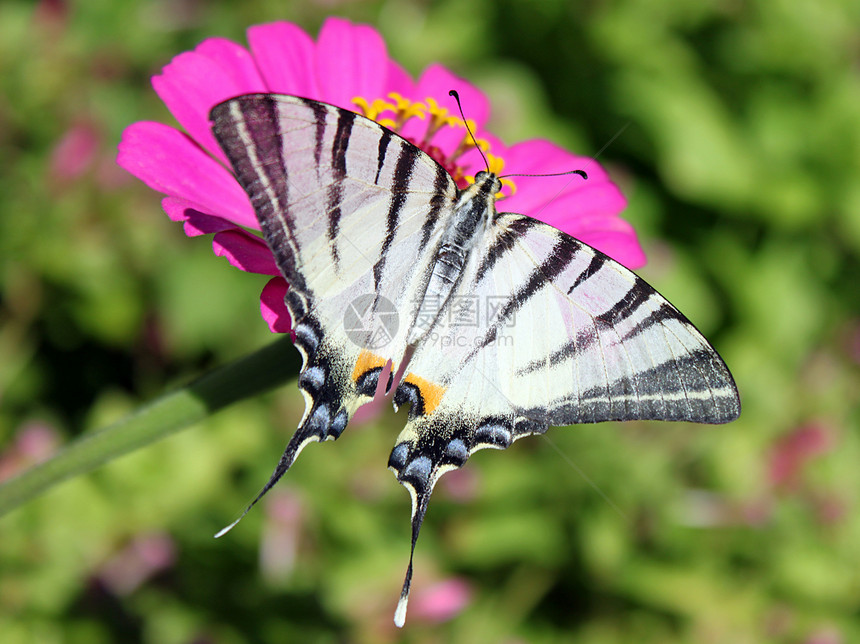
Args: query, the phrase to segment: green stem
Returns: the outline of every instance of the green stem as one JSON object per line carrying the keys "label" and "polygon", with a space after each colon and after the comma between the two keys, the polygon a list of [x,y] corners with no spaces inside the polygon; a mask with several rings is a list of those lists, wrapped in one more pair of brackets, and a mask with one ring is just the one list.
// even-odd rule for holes
{"label": "green stem", "polygon": [[298,356],[287,336],[258,351],[203,376],[183,388],[165,395],[146,405],[134,413],[102,430],[79,438],[46,462],[37,465],[0,485],[0,516],[12,510],[64,480],[91,470],[122,455],[166,437],[174,432],[196,423],[220,409],[240,400],[256,395],[282,384],[299,371]]}

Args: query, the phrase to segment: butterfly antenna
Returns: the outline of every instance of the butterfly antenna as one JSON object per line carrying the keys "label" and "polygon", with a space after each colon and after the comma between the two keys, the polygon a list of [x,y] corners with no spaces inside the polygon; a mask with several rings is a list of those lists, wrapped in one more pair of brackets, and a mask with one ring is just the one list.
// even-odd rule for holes
{"label": "butterfly antenna", "polygon": [[507,174],[498,178],[519,177],[547,177],[562,176],[576,174],[580,175],[583,179],[587,180],[588,177],[585,171],[577,169],[565,172],[545,174],[523,174],[525,173]]}
{"label": "butterfly antenna", "polygon": [[457,91],[453,89],[449,91],[449,95],[455,98],[463,121],[467,130],[484,161],[487,168],[487,172],[489,173],[490,169],[488,161],[476,138],[474,134],[469,126],[463,111],[459,95]]}

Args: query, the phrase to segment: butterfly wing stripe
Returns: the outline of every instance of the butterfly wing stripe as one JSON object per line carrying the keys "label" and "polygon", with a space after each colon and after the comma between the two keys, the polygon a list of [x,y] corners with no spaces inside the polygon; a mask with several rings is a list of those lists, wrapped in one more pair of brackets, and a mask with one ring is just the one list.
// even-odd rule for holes
{"label": "butterfly wing stripe", "polygon": [[380,251],[380,256],[373,268],[374,280],[374,290],[378,291],[382,273],[385,267],[389,249],[394,239],[401,213],[407,200],[407,194],[403,189],[403,185],[407,187],[417,158],[413,151],[402,145],[399,151],[395,169],[392,179],[391,194],[386,220],[386,233]]}
{"label": "butterfly wing stripe", "polygon": [[542,288],[549,283],[569,266],[577,252],[577,245],[569,242],[570,238],[559,237],[554,247],[547,257],[532,271],[527,280],[507,301],[495,318],[493,324],[488,330],[482,341],[476,345],[472,352],[467,356],[466,361],[470,360],[483,348],[496,340],[498,329],[519,309]]}
{"label": "butterfly wing stripe", "polygon": [[645,331],[654,325],[671,320],[679,320],[680,322],[689,324],[686,318],[673,306],[664,300],[652,311],[638,322],[629,330],[625,334],[621,339],[624,341],[628,340]]}
{"label": "butterfly wing stripe", "polygon": [[326,125],[326,118],[328,111],[325,106],[315,101],[307,99],[297,99],[297,102],[313,112],[314,116],[313,121],[315,125],[314,140],[314,163],[318,173],[321,168],[322,151],[324,146]]}
{"label": "butterfly wing stripe", "polygon": [[531,227],[537,223],[537,220],[527,218],[513,222],[510,228],[502,230],[496,239],[489,248],[477,270],[474,284],[481,282],[484,278],[487,272],[493,268],[499,260],[503,258],[513,247],[517,237],[525,234]]}
{"label": "butterfly wing stripe", "polygon": [[449,203],[446,196],[447,190],[451,183],[451,177],[440,164],[437,168],[434,183],[434,192],[430,201],[430,209],[422,226],[421,235],[421,239],[418,250],[419,255],[424,250],[429,242],[431,234],[437,225],[439,217],[445,206]]}
{"label": "butterfly wing stripe", "polygon": [[346,156],[353,123],[356,115],[352,112],[342,111],[337,116],[337,122],[331,155],[331,164],[335,181],[329,184],[327,202],[329,223],[327,231],[333,263],[336,271],[339,270],[340,259],[338,249],[338,236],[340,221],[342,216],[341,203],[344,193],[343,179],[347,176]]}
{"label": "butterfly wing stripe", "polygon": [[574,290],[598,272],[603,267],[606,262],[606,257],[599,253],[594,253],[588,266],[578,276],[568,291],[568,294],[572,294]]}
{"label": "butterfly wing stripe", "polygon": [[613,327],[632,315],[642,306],[651,301],[653,290],[642,280],[637,277],[630,289],[610,308],[596,317],[597,321],[602,324]]}
{"label": "butterfly wing stripe", "polygon": [[383,128],[379,142],[377,152],[377,169],[374,181],[375,184],[379,185],[380,174],[383,168],[387,154],[388,148],[391,142],[392,132],[386,128]]}
{"label": "butterfly wing stripe", "polygon": [[237,101],[218,105],[212,110],[213,131],[221,142],[241,184],[245,186],[259,185],[264,189],[251,192],[250,197],[262,230],[281,269],[289,271],[288,279],[295,287],[308,290],[303,276],[295,270],[295,263],[298,252],[298,243],[291,226],[288,212],[289,186],[284,166],[280,162],[282,141],[277,126],[277,105],[269,97],[253,102]]}
{"label": "butterfly wing stripe", "polygon": [[598,334],[596,326],[589,326],[578,332],[573,339],[571,339],[545,357],[533,360],[516,370],[516,375],[522,377],[539,370],[544,369],[549,366],[554,366],[565,360],[584,353],[598,340]]}

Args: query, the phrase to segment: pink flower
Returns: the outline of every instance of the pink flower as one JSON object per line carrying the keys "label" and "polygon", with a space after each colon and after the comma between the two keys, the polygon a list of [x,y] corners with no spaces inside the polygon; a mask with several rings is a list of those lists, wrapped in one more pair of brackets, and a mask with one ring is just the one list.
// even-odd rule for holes
{"label": "pink flower", "polygon": [[177,556],[175,543],[171,537],[165,534],[157,532],[138,536],[99,568],[98,576],[105,585],[118,595],[127,595],[133,592],[148,580],[164,570],[173,566]]}
{"label": "pink flower", "polygon": [[412,616],[429,622],[441,622],[449,620],[454,617],[467,607],[471,601],[472,595],[472,590],[469,584],[461,579],[454,578],[438,582],[426,588],[416,592],[412,607]]}
{"label": "pink flower", "polygon": [[61,443],[60,433],[53,426],[40,421],[30,421],[17,430],[12,441],[0,454],[0,482],[9,479],[30,467],[46,461],[58,451]]}
{"label": "pink flower", "polygon": [[796,429],[778,439],[771,449],[769,465],[769,479],[773,487],[790,490],[797,488],[801,482],[803,472],[808,464],[817,457],[829,451],[834,447],[835,439],[832,430],[823,424],[813,423]]}
{"label": "pink flower", "polygon": [[301,497],[291,490],[275,490],[267,497],[265,521],[260,544],[260,568],[269,579],[275,581],[288,577],[293,571],[298,554],[304,514]]}
{"label": "pink flower", "polygon": [[52,175],[56,178],[62,180],[75,179],[87,171],[93,164],[97,156],[99,144],[99,135],[93,126],[86,123],[79,123],[70,128],[57,143],[52,151],[50,165]]}
{"label": "pink flower", "polygon": [[208,38],[193,51],[177,55],[152,82],[156,91],[185,131],[156,122],[137,122],[126,128],[119,146],[118,164],[166,196],[161,203],[171,220],[182,221],[187,235],[214,234],[213,250],[241,270],[274,276],[261,293],[261,312],[273,332],[288,332],[291,323],[283,299],[287,287],[264,241],[255,232],[260,228],[246,195],[226,167],[230,167],[210,130],[209,111],[219,102],[244,93],[269,92],[298,95],[354,110],[385,124],[424,149],[447,168],[461,186],[485,165],[459,119],[450,113],[455,106],[447,91],[457,88],[478,139],[488,148],[492,169],[520,173],[553,173],[583,168],[588,174],[588,182],[576,176],[545,178],[516,177],[516,193],[508,181],[499,209],[540,218],[606,253],[633,269],[644,264],[644,256],[631,226],[617,216],[627,202],[596,161],[574,155],[544,140],[532,140],[507,147],[483,129],[489,115],[489,101],[476,89],[437,64],[429,66],[416,82],[388,56],[382,38],[373,28],[332,17],[325,22],[316,41],[294,24],[283,22],[254,26],[248,30],[249,49],[222,38]]}

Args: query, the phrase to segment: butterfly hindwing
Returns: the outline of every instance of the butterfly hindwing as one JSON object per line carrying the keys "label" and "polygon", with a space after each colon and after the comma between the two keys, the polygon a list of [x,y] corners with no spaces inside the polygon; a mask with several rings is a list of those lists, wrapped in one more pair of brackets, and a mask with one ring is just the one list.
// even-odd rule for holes
{"label": "butterfly hindwing", "polygon": [[[411,359],[406,380],[398,389],[399,399],[412,405],[407,425],[397,440],[389,464],[413,497],[413,546],[434,484],[445,471],[461,466],[475,450],[487,448],[504,449],[520,437],[545,432],[549,426],[617,420],[651,419],[719,423],[731,421],[739,415],[739,400],[732,377],[716,352],[688,320],[641,278],[600,252],[541,222],[521,215],[497,214],[482,245],[475,249],[451,302]],[[410,388],[409,380],[422,386]]]}
{"label": "butterfly hindwing", "polygon": [[[545,426],[614,420],[650,419],[721,423],[736,419],[740,409],[735,385],[722,360],[707,341],[677,309],[639,277],[604,254],[547,225],[519,214],[498,214],[485,242],[473,254],[446,315],[440,317],[427,340],[412,357],[409,368],[416,376],[433,380],[448,393],[439,407],[476,408],[503,401],[503,407],[489,414],[510,412]],[[458,316],[454,306],[460,298],[478,310],[472,317]],[[468,390],[484,392],[457,401]]]}

